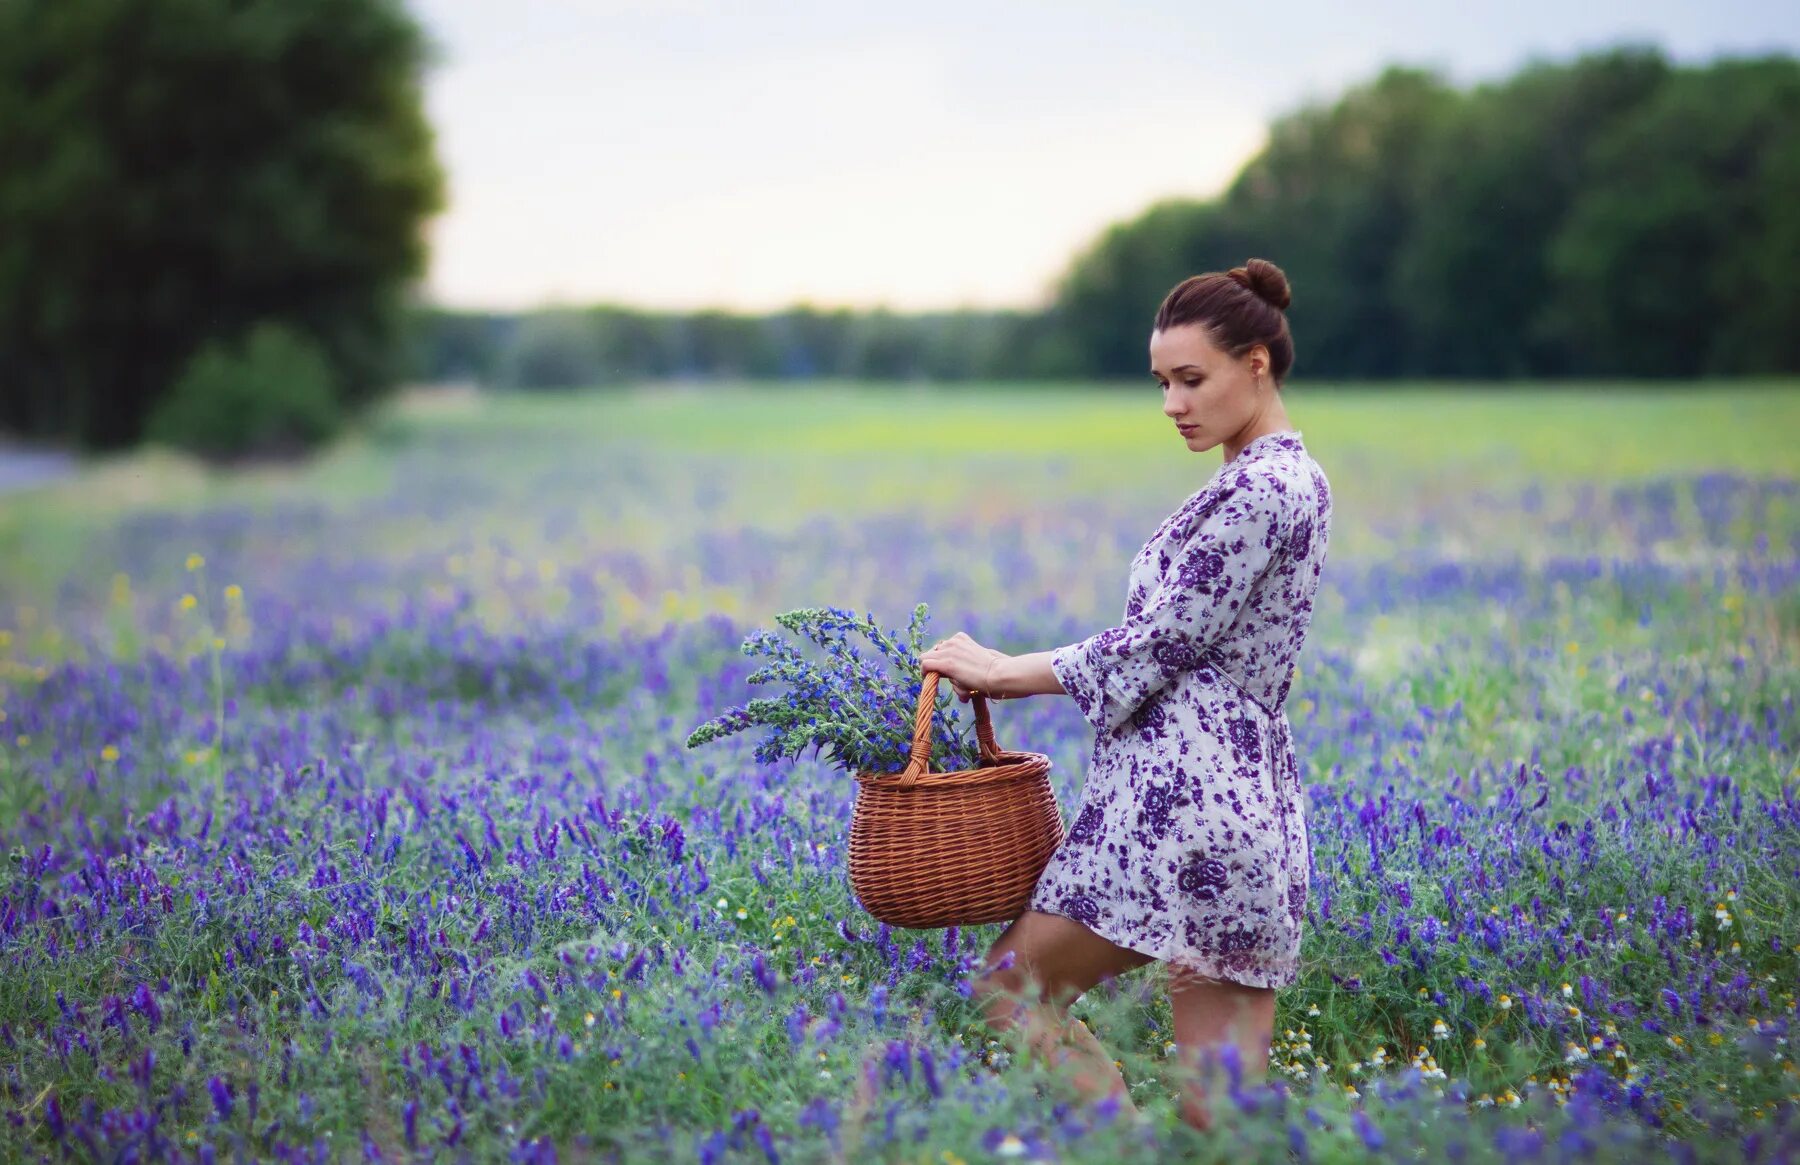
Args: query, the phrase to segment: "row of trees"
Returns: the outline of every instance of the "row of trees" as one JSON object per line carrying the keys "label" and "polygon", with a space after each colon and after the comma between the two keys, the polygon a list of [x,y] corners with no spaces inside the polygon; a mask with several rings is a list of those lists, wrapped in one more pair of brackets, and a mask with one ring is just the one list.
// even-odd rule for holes
{"label": "row of trees", "polygon": [[775,313],[757,315],[708,310],[689,313],[645,311],[617,305],[550,308],[521,316],[428,309],[417,319],[415,371],[420,379],[470,381],[498,387],[532,389],[565,388],[667,378],[798,379],[816,378],[950,380],[1056,376],[1071,365],[1070,355],[1060,350],[1048,317],[1040,311],[898,313],[887,310],[823,309],[803,304]]}
{"label": "row of trees", "polygon": [[615,304],[510,315],[437,311],[410,303],[426,261],[423,223],[444,204],[444,184],[420,92],[431,46],[399,0],[0,0],[0,429],[106,447],[156,435],[212,451],[313,443],[354,410],[406,376],[542,389],[672,376],[764,378],[1143,378],[1145,334],[1161,296],[1184,276],[1267,256],[1288,271],[1301,377],[1693,375],[1800,371],[1800,62],[1782,55],[1677,67],[1652,47],[1623,47],[1562,63],[1536,62],[1505,81],[1459,90],[1433,71],[1394,66],[1334,101],[1307,105],[1275,121],[1263,149],[1216,199],[1168,199],[1105,231],[1073,259],[1042,308],[909,314],[796,307],[772,314],[643,312]]}
{"label": "row of trees", "polygon": [[434,313],[421,322],[418,373],[527,388],[603,383],[665,376],[1003,378],[1144,376],[1147,331],[1161,297],[1185,276],[1263,256],[1281,264],[1292,282],[1297,375],[1320,378],[1633,376],[1671,377],[1800,371],[1800,61],[1782,55],[1677,67],[1653,47],[1625,46],[1563,62],[1536,61],[1506,80],[1460,90],[1430,70],[1394,66],[1334,101],[1305,106],[1273,122],[1267,143],[1217,199],[1168,199],[1107,230],[1072,260],[1044,311],[901,314],[887,312],[653,313],[608,306],[511,316]]}
{"label": "row of trees", "polygon": [[1304,108],[1274,123],[1268,143],[1216,200],[1166,202],[1111,230],[1075,260],[1059,288],[1054,312],[1090,373],[1140,372],[1145,318],[1166,289],[1185,275],[1263,255],[1283,265],[1295,290],[1290,315],[1303,375],[1348,377],[1621,375],[1653,377],[1800,371],[1800,62],[1786,56],[1720,60],[1703,67],[1674,67],[1654,48],[1625,47],[1559,64],[1538,62],[1505,81],[1458,92],[1430,71],[1394,67],[1331,104]]}

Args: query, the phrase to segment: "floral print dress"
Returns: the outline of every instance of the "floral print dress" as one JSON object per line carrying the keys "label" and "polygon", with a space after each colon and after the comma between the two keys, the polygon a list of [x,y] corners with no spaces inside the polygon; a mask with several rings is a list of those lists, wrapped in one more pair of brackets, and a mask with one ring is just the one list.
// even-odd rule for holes
{"label": "floral print dress", "polygon": [[1328,482],[1294,429],[1254,437],[1158,528],[1131,564],[1123,623],[1051,652],[1051,668],[1096,733],[1078,814],[1035,885],[1029,907],[1074,918],[1116,944],[1211,977],[1262,987],[1285,987],[1297,977],[1300,931],[1313,863],[1295,750],[1284,706],[1308,627],[1327,549],[1331,512]]}

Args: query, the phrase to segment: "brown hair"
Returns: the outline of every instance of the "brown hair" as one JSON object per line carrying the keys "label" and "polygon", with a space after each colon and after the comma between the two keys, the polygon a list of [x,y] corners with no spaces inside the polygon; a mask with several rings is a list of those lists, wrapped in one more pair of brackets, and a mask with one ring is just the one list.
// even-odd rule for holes
{"label": "brown hair", "polygon": [[1294,356],[1293,344],[1285,311],[1292,297],[1285,273],[1271,261],[1252,257],[1244,266],[1188,277],[1168,292],[1157,311],[1154,327],[1159,331],[1189,323],[1201,323],[1214,344],[1234,357],[1240,357],[1258,342],[1267,346],[1271,360],[1271,374],[1278,389],[1292,367]]}

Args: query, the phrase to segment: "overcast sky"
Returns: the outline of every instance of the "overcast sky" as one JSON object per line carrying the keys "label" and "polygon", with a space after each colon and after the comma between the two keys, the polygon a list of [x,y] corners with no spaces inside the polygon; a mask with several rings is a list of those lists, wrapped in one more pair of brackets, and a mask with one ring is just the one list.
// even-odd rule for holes
{"label": "overcast sky", "polygon": [[432,223],[431,298],[448,306],[504,308],[610,300],[650,307],[767,309],[800,302],[917,308],[1038,304],[1074,253],[1104,227],[1167,195],[1214,195],[1260,146],[1268,119],[1311,99],[1327,99],[1394,62],[1438,68],[1458,84],[1505,76],[1533,55],[1561,59],[1626,40],[1654,43],[1680,62],[1769,50],[1800,52],[1800,3],[1738,0],[1513,0],[1476,6],[1433,0],[1210,5],[1192,0],[1060,2],[728,3],[670,0],[407,0],[439,47],[426,95],[449,180],[449,208]]}

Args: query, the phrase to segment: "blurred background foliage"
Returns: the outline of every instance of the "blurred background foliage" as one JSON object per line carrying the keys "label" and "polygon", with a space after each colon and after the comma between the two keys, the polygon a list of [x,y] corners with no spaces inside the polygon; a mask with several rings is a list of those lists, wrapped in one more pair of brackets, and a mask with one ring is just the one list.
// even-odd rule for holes
{"label": "blurred background foliage", "polygon": [[[328,396],[339,411],[352,411],[403,378],[409,289],[426,268],[422,223],[444,205],[444,179],[420,96],[427,41],[398,0],[0,0],[0,428],[100,448],[127,446],[141,438],[158,402],[182,384],[219,384],[219,364],[200,369],[209,344],[241,345],[260,321],[287,329],[282,345],[315,345],[328,372]],[[290,432],[317,431],[316,406],[303,393]],[[220,433],[211,427],[195,449],[206,452]]]}
{"label": "blurred background foliage", "polygon": [[[429,42],[397,0],[0,0],[0,431],[103,450],[155,438],[209,456],[303,448],[327,436],[367,403],[406,380],[531,390],[607,386],[659,379],[908,381],[1146,380],[1144,345],[1156,304],[1182,277],[1266,255],[1289,273],[1301,379],[1707,377],[1800,372],[1800,62],[1784,54],[1677,65],[1655,46],[1623,45],[1561,61],[1537,59],[1503,80],[1458,89],[1434,70],[1392,65],[1368,82],[1275,119],[1263,147],[1217,197],[1163,199],[1081,248],[1038,307],[905,312],[796,305],[775,312],[641,310],[625,304],[563,304],[525,312],[448,311],[421,300],[425,222],[445,204],[445,180],[420,98]],[[282,329],[277,343],[321,356],[330,411],[319,409],[315,364],[278,384],[259,371],[247,336],[259,323]],[[234,425],[198,424],[200,392],[244,400],[233,375],[270,399]]]}
{"label": "blurred background foliage", "polygon": [[1304,106],[1274,121],[1264,147],[1216,199],[1167,199],[1108,229],[1073,258],[1043,310],[890,313],[796,307],[772,314],[650,312],[609,304],[523,314],[424,311],[413,360],[417,377],[519,388],[577,387],[660,377],[915,379],[1144,378],[1148,325],[1162,296],[1185,276],[1270,256],[1287,271],[1296,297],[1288,313],[1298,341],[1297,376],[1335,379],[1613,377],[1679,378],[1800,372],[1800,149],[1800,61],[1778,55],[1677,66],[1657,48],[1627,45],[1560,62],[1536,61],[1504,81],[1458,90],[1432,71],[1396,65],[1332,102]]}

